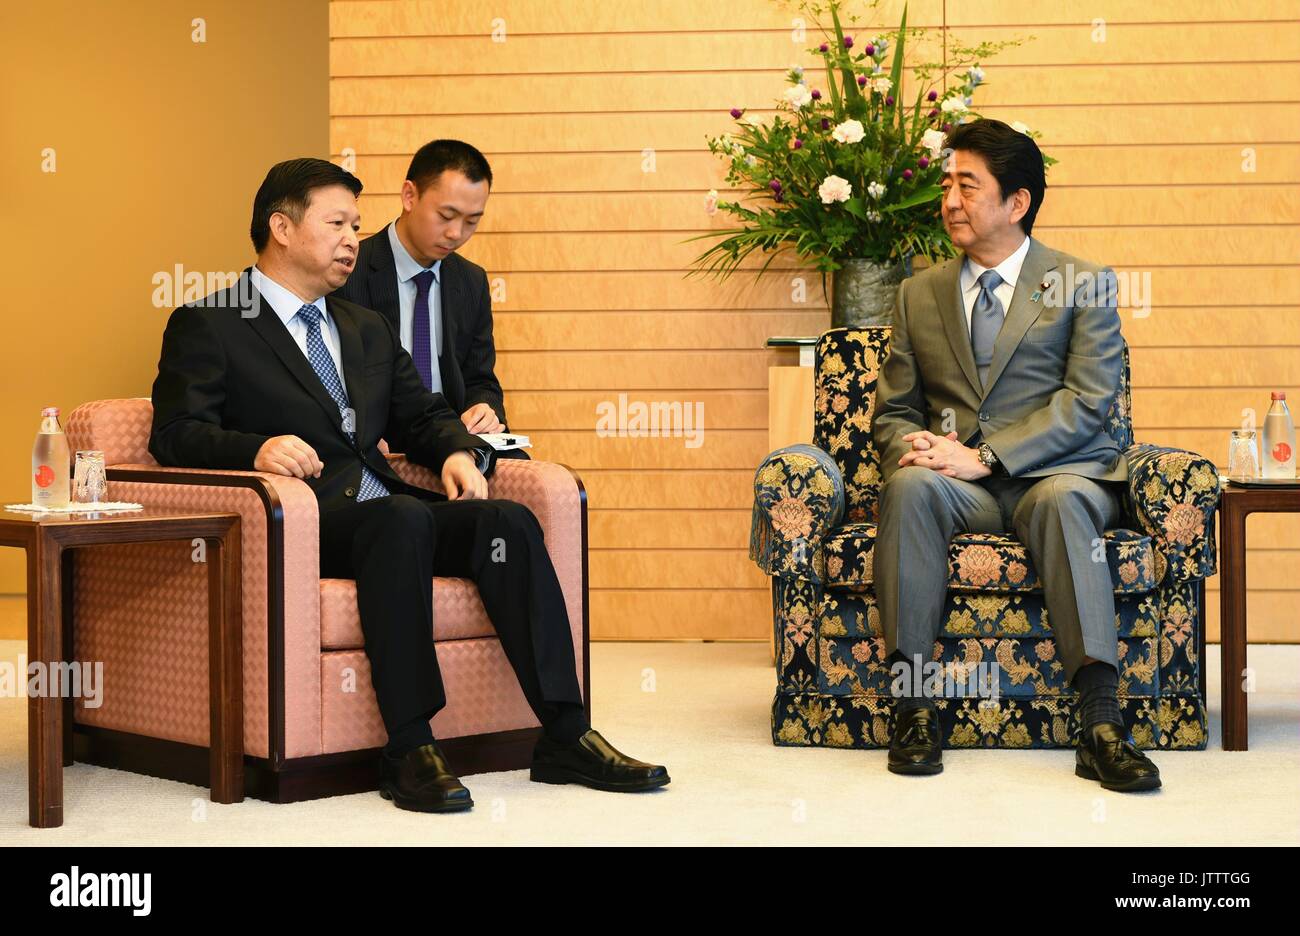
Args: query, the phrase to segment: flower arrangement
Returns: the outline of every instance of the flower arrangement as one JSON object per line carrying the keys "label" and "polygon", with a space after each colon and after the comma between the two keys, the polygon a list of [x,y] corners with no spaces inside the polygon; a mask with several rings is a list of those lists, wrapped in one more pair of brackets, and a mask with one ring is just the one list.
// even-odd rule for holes
{"label": "flower arrangement", "polygon": [[[906,6],[897,33],[860,40],[845,31],[840,18],[844,0],[800,0],[799,6],[814,23],[818,15],[830,14],[830,28],[818,26],[825,39],[813,50],[824,62],[826,76],[814,79],[796,65],[786,73],[788,84],[770,125],[748,120],[742,107],[730,110],[737,127],[730,135],[707,139],[710,151],[728,160],[727,184],[746,193],[751,205],[720,199],[716,190],[707,194],[704,206],[710,215],[720,210],[738,219],[742,226],[710,232],[690,240],[722,238],[696,259],[697,271],[726,278],[756,249],[770,254],[760,274],[782,250],[790,249],[825,273],[840,269],[845,258],[860,258],[881,264],[896,264],[918,255],[932,262],[955,254],[940,215],[943,144],[952,125],[974,119],[973,94],[986,78],[979,62],[1020,40],[949,48],[946,65],[933,62],[912,66],[917,88],[912,104],[903,101],[904,51],[909,32]],[[957,79],[945,88],[935,87],[934,76]],[[1013,127],[1032,136],[1038,136],[1018,122]]]}

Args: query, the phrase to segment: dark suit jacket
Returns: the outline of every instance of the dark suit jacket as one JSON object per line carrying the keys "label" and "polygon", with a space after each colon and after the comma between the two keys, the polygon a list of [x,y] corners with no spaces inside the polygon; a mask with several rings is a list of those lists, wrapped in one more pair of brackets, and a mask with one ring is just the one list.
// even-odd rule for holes
{"label": "dark suit jacket", "polygon": [[[442,349],[438,363],[443,385],[443,395],[458,414],[479,402],[489,403],[503,424],[507,423],[501,386],[494,373],[495,357],[490,293],[485,270],[453,252],[443,260],[439,271],[443,333]],[[347,282],[334,295],[379,312],[387,318],[400,338],[400,306],[395,262],[386,224],[384,229],[361,242],[357,263]]]}
{"label": "dark suit jacket", "polygon": [[[164,334],[158,372],[152,391],[153,421],[149,450],[162,466],[252,470],[257,451],[271,436],[295,434],[312,446],[324,464],[321,478],[304,479],[316,494],[322,511],[356,502],[363,462],[395,493],[417,493],[397,476],[375,445],[381,437],[412,461],[438,471],[449,454],[466,449],[484,450],[482,440],[469,434],[441,395],[428,392],[391,324],[380,314],[333,296],[326,298],[327,311],[337,326],[348,402],[355,413],[355,442],[348,440],[339,410],[282,321],[251,287],[246,270],[239,284],[172,312]],[[251,309],[240,307],[240,296],[254,300]]]}

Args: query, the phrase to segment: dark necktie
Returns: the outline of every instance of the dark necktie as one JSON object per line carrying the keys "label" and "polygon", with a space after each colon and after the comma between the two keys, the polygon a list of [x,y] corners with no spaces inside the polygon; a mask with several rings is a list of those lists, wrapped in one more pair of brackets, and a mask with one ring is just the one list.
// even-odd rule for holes
{"label": "dark necktie", "polygon": [[431,287],[434,281],[434,273],[430,270],[423,270],[413,278],[417,288],[413,312],[412,355],[417,369],[425,386],[434,392],[442,392],[440,372],[436,372],[431,352],[430,307],[429,300]]}

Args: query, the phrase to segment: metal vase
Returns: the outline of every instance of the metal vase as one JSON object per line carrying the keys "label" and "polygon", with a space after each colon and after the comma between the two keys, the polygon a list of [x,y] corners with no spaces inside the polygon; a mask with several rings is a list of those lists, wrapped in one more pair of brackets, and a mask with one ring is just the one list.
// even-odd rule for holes
{"label": "metal vase", "polygon": [[842,268],[832,274],[832,327],[888,326],[891,322],[898,286],[907,274],[903,263],[881,264],[865,259],[853,258],[842,260]]}

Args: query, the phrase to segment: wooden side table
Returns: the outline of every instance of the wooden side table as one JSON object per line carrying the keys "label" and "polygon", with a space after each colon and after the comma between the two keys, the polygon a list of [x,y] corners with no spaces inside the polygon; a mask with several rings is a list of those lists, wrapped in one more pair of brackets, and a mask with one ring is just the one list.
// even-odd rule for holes
{"label": "wooden side table", "polygon": [[[53,666],[72,657],[72,567],[70,549],[84,546],[202,539],[208,566],[211,800],[224,804],[243,800],[242,620],[239,515],[147,507],[136,511],[38,514],[0,509],[0,545],[24,548],[27,555],[28,663],[42,662],[50,673]],[[48,694],[29,697],[29,822],[34,827],[56,827],[63,824],[63,766],[72,764],[73,700]],[[3,503],[20,503],[23,498],[11,498]]]}
{"label": "wooden side table", "polygon": [[1220,603],[1222,723],[1222,742],[1224,750],[1248,750],[1247,696],[1242,683],[1246,662],[1246,599],[1247,593],[1245,520],[1253,512],[1300,512],[1300,486],[1271,488],[1259,487],[1243,488],[1224,483],[1218,508],[1220,545]]}

